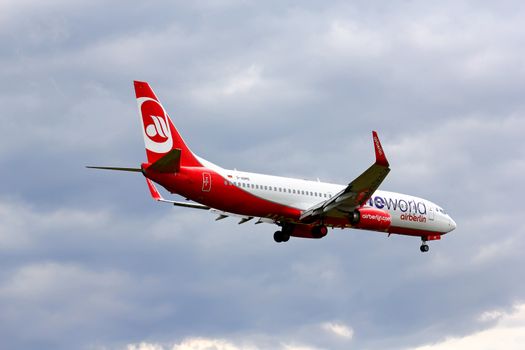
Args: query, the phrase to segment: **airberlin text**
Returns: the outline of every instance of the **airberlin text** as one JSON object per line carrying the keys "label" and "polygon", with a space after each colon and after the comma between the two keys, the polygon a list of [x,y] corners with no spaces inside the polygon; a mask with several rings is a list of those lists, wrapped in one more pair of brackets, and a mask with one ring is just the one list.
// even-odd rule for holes
{"label": "airberlin text", "polygon": [[379,222],[383,221],[387,222],[389,222],[391,221],[390,216],[384,216],[372,214],[364,213],[361,218],[364,219],[371,220]]}
{"label": "airberlin text", "polygon": [[385,209],[397,211],[399,209],[402,213],[400,219],[405,221],[422,222],[426,222],[426,218],[427,210],[426,206],[424,202],[417,202],[413,200],[408,201],[401,199],[394,199],[386,197],[375,196],[370,198],[368,202],[369,206],[375,207],[379,209]]}

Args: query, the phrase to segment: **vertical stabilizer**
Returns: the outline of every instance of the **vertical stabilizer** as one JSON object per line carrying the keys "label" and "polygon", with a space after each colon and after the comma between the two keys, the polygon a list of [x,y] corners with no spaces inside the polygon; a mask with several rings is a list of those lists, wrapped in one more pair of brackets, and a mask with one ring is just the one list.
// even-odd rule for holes
{"label": "vertical stabilizer", "polygon": [[134,85],[139,112],[141,117],[143,134],[148,162],[152,164],[174,149],[180,149],[180,165],[187,166],[201,166],[199,161],[187,146],[182,138],[159,100],[147,82],[134,81]]}

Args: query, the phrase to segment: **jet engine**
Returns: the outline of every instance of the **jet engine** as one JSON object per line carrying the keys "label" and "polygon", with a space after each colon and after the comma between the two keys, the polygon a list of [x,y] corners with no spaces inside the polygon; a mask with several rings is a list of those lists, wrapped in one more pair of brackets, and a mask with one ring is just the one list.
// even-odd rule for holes
{"label": "jet engine", "polygon": [[354,210],[349,216],[349,220],[352,226],[356,228],[371,230],[375,230],[386,231],[390,228],[391,222],[391,217],[389,213],[383,210],[375,208],[369,208],[365,207]]}

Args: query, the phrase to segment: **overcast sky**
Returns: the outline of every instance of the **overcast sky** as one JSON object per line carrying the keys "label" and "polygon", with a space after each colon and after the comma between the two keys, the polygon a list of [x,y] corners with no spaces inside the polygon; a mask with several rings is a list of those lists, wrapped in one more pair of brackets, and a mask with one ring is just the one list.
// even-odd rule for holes
{"label": "overcast sky", "polygon": [[[413,1],[209,1],[68,1],[1,0],[0,5],[0,101],[1,112],[0,163],[0,348],[13,349],[239,350],[400,349],[521,349],[525,341],[525,249],[523,211],[525,160],[525,4],[521,1],[441,1],[435,4]],[[373,162],[371,130],[378,130],[393,170],[380,188],[424,197],[445,207],[459,227],[421,255],[419,239],[353,230],[334,230],[321,240],[292,239],[286,244],[274,244],[271,225],[238,224],[233,218],[215,222],[213,214],[154,203],[150,197],[141,174],[97,172],[85,169],[84,164],[137,166],[146,159],[132,84],[133,79],[149,81],[193,151],[207,159],[228,168],[343,183],[351,181]]]}

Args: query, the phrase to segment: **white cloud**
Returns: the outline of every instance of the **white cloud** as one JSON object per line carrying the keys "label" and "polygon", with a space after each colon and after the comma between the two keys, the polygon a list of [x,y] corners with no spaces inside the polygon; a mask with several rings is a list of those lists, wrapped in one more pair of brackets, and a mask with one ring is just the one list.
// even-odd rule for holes
{"label": "white cloud", "polygon": [[505,314],[503,311],[499,310],[492,310],[490,311],[486,311],[481,314],[478,318],[478,321],[483,322],[487,322],[497,320],[506,315]]}
{"label": "white cloud", "polygon": [[128,350],[256,350],[260,349],[259,347],[242,345],[237,345],[225,339],[218,339],[199,337],[185,339],[178,343],[171,345],[163,345],[156,343],[143,342],[136,344],[128,344],[126,348]]}
{"label": "white cloud", "polygon": [[192,338],[185,340],[182,343],[173,345],[172,350],[242,350],[246,350],[257,349],[253,347],[249,347],[239,346],[234,344],[228,341],[221,339]]}
{"label": "white cloud", "polygon": [[493,318],[498,319],[497,323],[491,328],[462,337],[448,339],[439,343],[426,345],[413,348],[413,350],[452,350],[456,349],[469,350],[492,350],[496,349],[515,350],[522,350],[525,343],[525,303],[515,307],[514,311],[506,314],[490,312],[482,315],[482,318],[488,319]]}
{"label": "white cloud", "polygon": [[372,30],[358,22],[342,19],[334,20],[330,23],[329,28],[324,37],[318,38],[320,43],[326,43],[322,50],[318,50],[324,55],[346,59],[350,57],[365,58],[371,58],[378,57],[385,53],[387,46],[384,41],[384,35],[378,30]]}
{"label": "white cloud", "polygon": [[311,346],[294,342],[281,342],[270,336],[264,336],[264,340],[260,338],[258,342],[240,342],[241,344],[225,339],[221,339],[201,337],[197,337],[187,338],[178,343],[171,344],[169,345],[157,343],[142,342],[134,344],[129,344],[126,346],[126,350],[259,350],[273,348],[271,349],[288,350],[321,350],[317,347]]}
{"label": "white cloud", "polygon": [[234,98],[247,94],[253,90],[261,89],[268,85],[268,81],[264,79],[262,74],[263,70],[261,66],[256,64],[251,64],[244,68],[227,68],[223,75],[215,79],[199,84],[192,89],[191,96],[198,102],[216,103],[225,98]]}
{"label": "white cloud", "polygon": [[141,342],[142,343],[134,344],[128,344],[126,348],[128,350],[163,350],[165,349],[162,345],[153,343]]}
{"label": "white cloud", "polygon": [[249,91],[258,84],[262,83],[261,82],[261,67],[255,65],[251,65],[251,66],[235,75],[229,78],[229,80],[224,87],[222,91],[224,95],[232,95],[241,93],[245,93]]}
{"label": "white cloud", "polygon": [[287,344],[283,344],[282,346],[282,350],[320,350],[319,348],[305,345]]}
{"label": "white cloud", "polygon": [[47,241],[67,232],[69,236],[73,236],[77,234],[80,228],[85,229],[91,229],[95,230],[105,226],[109,221],[109,217],[108,213],[102,210],[87,211],[76,208],[64,208],[48,211],[39,211],[27,204],[11,198],[4,198],[0,197],[0,250],[27,249],[34,246],[39,240]]}
{"label": "white cloud", "polygon": [[352,328],[347,326],[342,323],[328,322],[322,324],[322,328],[327,331],[332,333],[340,337],[347,339],[352,339],[354,334],[354,332]]}
{"label": "white cloud", "polygon": [[[19,267],[12,271],[5,271],[0,280],[0,307],[3,311],[0,315],[0,323],[4,325],[0,328],[0,332],[12,334],[13,341],[43,343],[49,342],[63,337],[64,333],[75,332],[80,329],[98,332],[101,319],[107,319],[123,317],[130,317],[142,311],[132,302],[128,291],[135,288],[131,278],[124,272],[109,269],[99,271],[73,263],[41,262],[36,262]],[[18,332],[19,329],[27,327],[29,324],[32,332]]]}

